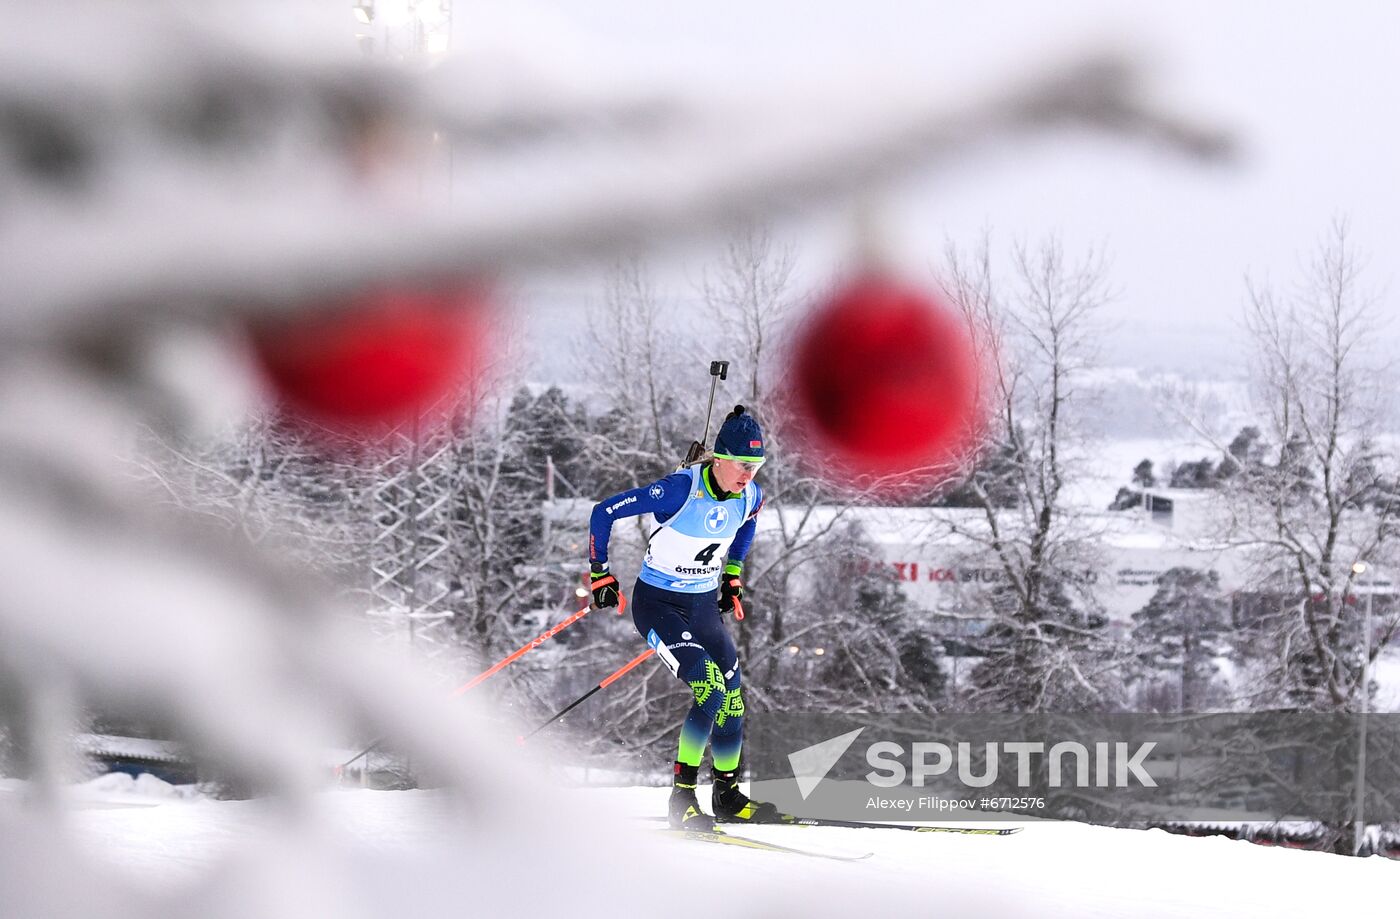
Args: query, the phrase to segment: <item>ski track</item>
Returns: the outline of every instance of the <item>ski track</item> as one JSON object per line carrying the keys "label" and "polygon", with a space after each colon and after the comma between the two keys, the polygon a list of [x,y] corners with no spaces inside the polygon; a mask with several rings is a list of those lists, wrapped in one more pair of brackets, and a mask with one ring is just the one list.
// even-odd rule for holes
{"label": "ski track", "polygon": [[[627,872],[629,845],[676,866],[683,877],[743,877],[758,909],[794,899],[828,906],[867,891],[924,908],[941,897],[954,915],[1070,917],[1317,916],[1392,905],[1400,882],[1400,863],[1378,858],[1356,860],[1327,854],[1258,846],[1219,838],[1184,838],[1157,831],[1122,830],[1065,823],[1028,821],[1026,831],[1010,837],[978,837],[835,828],[777,827],[728,828],[756,839],[839,854],[875,853],[871,860],[847,862],[702,844],[655,833],[656,823],[635,819],[665,813],[666,788],[581,789],[569,793],[599,821],[599,853],[613,872]],[[256,847],[276,826],[262,801],[158,800],[142,808],[116,798],[89,802],[68,816],[84,850],[146,886],[158,888],[191,883],[242,847]],[[316,800],[321,824],[367,853],[404,854],[429,850],[451,835],[440,796],[432,791],[390,792],[343,790],[325,793]]]}

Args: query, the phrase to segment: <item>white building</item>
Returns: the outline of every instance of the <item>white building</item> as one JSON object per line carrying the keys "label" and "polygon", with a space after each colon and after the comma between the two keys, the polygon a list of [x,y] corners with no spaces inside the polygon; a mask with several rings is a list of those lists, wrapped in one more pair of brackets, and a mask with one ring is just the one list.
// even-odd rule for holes
{"label": "white building", "polygon": [[[886,507],[831,507],[766,508],[759,518],[759,547],[779,540],[783,531],[809,538],[828,530],[856,523],[916,606],[931,612],[976,618],[983,593],[1004,576],[988,551],[951,532],[977,527],[984,513],[975,509]],[[1246,563],[1241,550],[1224,545],[1211,493],[1197,490],[1151,489],[1141,507],[1120,511],[1081,511],[1077,525],[1092,533],[1098,559],[1084,571],[1111,621],[1124,624],[1151,599],[1164,573],[1175,566],[1217,571],[1226,593],[1248,587]],[[626,581],[641,554],[642,536],[656,527],[649,515],[640,526],[630,519],[614,528],[612,559]],[[591,501],[556,501],[553,525],[578,536],[575,547],[585,545]],[[1392,586],[1388,576],[1377,574],[1371,584],[1360,585],[1356,593],[1391,594]]]}

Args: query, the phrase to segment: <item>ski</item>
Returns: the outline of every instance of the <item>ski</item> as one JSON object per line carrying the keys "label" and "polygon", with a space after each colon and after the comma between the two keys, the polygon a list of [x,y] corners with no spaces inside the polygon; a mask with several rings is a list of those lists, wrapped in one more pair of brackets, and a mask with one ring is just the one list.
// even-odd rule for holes
{"label": "ski", "polygon": [[780,823],[766,825],[787,825],[867,829],[885,829],[929,833],[948,833],[965,835],[1008,836],[1019,832],[1024,828],[1018,827],[996,828],[894,823],[801,817],[791,815],[784,815]]}
{"label": "ski", "polygon": [[[1007,836],[1022,832],[1023,827],[990,828],[943,825],[910,824],[803,817],[784,814],[780,822],[759,824],[738,820],[718,820],[725,826],[801,826],[867,829],[888,829],[915,832],[991,836]],[[662,816],[647,816],[640,819],[651,821],[664,821],[669,818]]]}
{"label": "ski", "polygon": [[661,832],[674,837],[713,844],[726,845],[749,849],[841,861],[859,861],[870,858],[874,853],[844,854],[796,847],[767,842],[719,830],[703,831],[663,828]]}

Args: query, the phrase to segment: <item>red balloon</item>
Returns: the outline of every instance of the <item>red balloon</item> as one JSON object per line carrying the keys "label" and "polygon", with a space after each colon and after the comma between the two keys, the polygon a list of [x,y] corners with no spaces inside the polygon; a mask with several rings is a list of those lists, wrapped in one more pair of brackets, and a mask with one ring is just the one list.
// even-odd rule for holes
{"label": "red balloon", "polygon": [[477,289],[382,289],[369,291],[334,307],[314,308],[290,317],[260,323],[251,335],[257,360],[276,395],[292,415],[339,429],[392,425],[441,408],[469,377],[480,360],[483,299]]}
{"label": "red balloon", "polygon": [[831,298],[817,308],[795,338],[788,381],[791,407],[807,436],[807,449],[842,476],[893,477],[893,486],[924,484],[975,438],[978,421],[978,365],[966,326],[953,309],[929,294],[874,273],[866,273],[843,285]]}

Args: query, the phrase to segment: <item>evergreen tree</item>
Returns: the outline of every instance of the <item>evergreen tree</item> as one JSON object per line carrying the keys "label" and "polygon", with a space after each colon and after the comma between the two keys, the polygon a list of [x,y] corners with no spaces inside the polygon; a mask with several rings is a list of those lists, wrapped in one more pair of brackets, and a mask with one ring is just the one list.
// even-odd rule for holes
{"label": "evergreen tree", "polygon": [[1223,457],[1216,471],[1217,478],[1223,481],[1229,479],[1243,470],[1257,469],[1263,462],[1262,433],[1258,427],[1250,425],[1242,428],[1227,447],[1227,455]]}
{"label": "evergreen tree", "polygon": [[878,559],[876,548],[858,524],[848,524],[831,533],[816,558],[822,576],[808,585],[810,595],[803,604],[803,637],[780,674],[793,698],[807,698],[821,710],[931,711],[942,701],[948,682],[940,662],[941,649],[917,610],[906,596],[892,568]]}
{"label": "evergreen tree", "polygon": [[1026,604],[1023,593],[1011,584],[999,584],[989,597],[996,619],[978,642],[986,654],[971,672],[970,687],[981,709],[1008,712],[1097,711],[1114,709],[1118,701],[1117,689],[1089,675],[1113,658],[1106,631],[1107,620],[1103,613],[1083,610],[1074,600],[1065,579],[1059,572],[1043,574],[1035,589],[1036,603]]}
{"label": "evergreen tree", "polygon": [[1144,457],[1133,469],[1132,480],[1133,484],[1146,488],[1155,487],[1157,483],[1152,460]]}
{"label": "evergreen tree", "polygon": [[1111,511],[1121,511],[1141,507],[1144,502],[1144,493],[1122,485],[1118,490],[1112,502],[1107,509]]}
{"label": "evergreen tree", "polygon": [[524,387],[517,391],[509,409],[506,422],[507,429],[519,436],[519,463],[512,463],[524,476],[525,486],[541,500],[545,497],[547,467],[551,463],[558,474],[576,488],[581,488],[585,473],[584,451],[588,428],[588,420],[582,406],[571,405],[566,395],[555,385],[534,396]]}
{"label": "evergreen tree", "polygon": [[1174,704],[1183,712],[1199,711],[1208,706],[1211,683],[1217,669],[1214,659],[1225,652],[1224,639],[1228,629],[1228,604],[1222,595],[1218,572],[1177,566],[1165,572],[1154,595],[1144,607],[1133,615],[1133,648],[1139,665],[1149,674],[1175,674],[1179,690]]}
{"label": "evergreen tree", "polygon": [[928,504],[937,507],[962,508],[981,508],[988,505],[995,508],[1008,509],[1020,506],[1022,496],[1017,484],[1019,467],[1013,442],[1000,442],[977,458],[975,472],[950,487],[937,492]]}
{"label": "evergreen tree", "polygon": [[1182,489],[1209,489],[1217,487],[1219,478],[1216,467],[1208,456],[1195,462],[1186,461],[1178,465],[1172,473],[1168,487]]}

